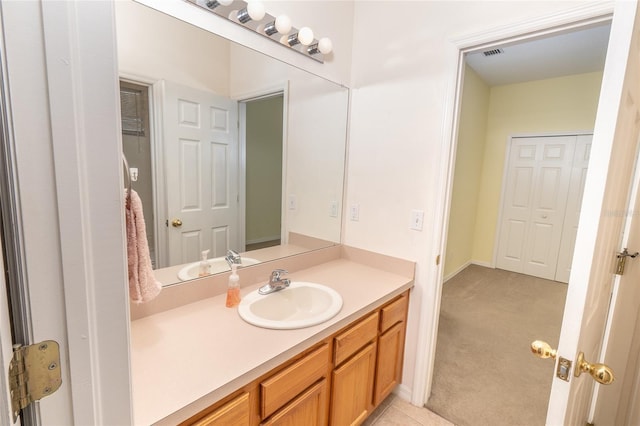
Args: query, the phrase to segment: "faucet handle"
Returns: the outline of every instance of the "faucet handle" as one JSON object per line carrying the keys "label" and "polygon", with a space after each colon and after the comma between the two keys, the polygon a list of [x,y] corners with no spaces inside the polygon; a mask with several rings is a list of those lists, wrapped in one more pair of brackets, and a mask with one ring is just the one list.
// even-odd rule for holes
{"label": "faucet handle", "polygon": [[270,280],[271,282],[280,281],[281,275],[287,274],[288,272],[287,270],[281,269],[276,269],[271,272],[271,278]]}

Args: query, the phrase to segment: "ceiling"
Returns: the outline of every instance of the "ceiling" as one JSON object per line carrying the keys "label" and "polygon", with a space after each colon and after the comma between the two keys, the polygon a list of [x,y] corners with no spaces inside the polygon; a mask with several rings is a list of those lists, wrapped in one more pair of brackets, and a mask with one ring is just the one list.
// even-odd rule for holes
{"label": "ceiling", "polygon": [[[475,70],[489,86],[503,85],[597,71],[603,71],[610,29],[610,22],[587,28],[524,41],[515,43],[496,46],[465,54],[468,65]],[[500,49],[502,53],[486,55],[483,52]]]}

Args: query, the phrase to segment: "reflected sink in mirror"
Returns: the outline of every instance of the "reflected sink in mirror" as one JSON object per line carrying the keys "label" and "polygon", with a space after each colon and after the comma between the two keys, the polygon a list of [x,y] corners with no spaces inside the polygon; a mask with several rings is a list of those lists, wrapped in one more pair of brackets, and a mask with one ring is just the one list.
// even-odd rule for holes
{"label": "reflected sink in mirror", "polygon": [[262,295],[256,290],[243,297],[238,309],[238,313],[243,320],[253,325],[265,328],[276,329],[291,329],[304,328],[322,323],[332,318],[341,310],[343,301],[339,293],[328,287],[317,283],[293,281],[288,288],[266,295]]}
{"label": "reflected sink in mirror", "polygon": [[[181,281],[185,281],[197,278],[199,278],[199,268],[200,262],[196,262],[189,264],[178,271],[178,277]],[[220,257],[206,260],[210,266],[210,274],[215,274],[223,272],[227,272],[232,270],[224,257]],[[237,266],[242,267],[258,264],[260,261],[253,258],[242,257],[242,263]]]}

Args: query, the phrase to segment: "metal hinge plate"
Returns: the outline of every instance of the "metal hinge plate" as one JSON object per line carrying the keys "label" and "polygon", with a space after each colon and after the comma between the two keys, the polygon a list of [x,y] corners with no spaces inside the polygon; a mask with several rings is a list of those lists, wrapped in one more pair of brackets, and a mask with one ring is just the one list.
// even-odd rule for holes
{"label": "metal hinge plate", "polygon": [[619,275],[623,275],[624,273],[625,268],[626,260],[628,257],[634,259],[640,254],[640,253],[636,252],[632,254],[630,253],[629,252],[627,248],[623,248],[625,249],[621,252],[617,254],[616,269],[616,274]]}
{"label": "metal hinge plate", "polygon": [[60,387],[62,382],[61,377],[59,346],[57,342],[48,340],[30,346],[14,345],[13,350],[13,356],[9,368],[9,380],[12,403],[13,421],[16,422],[21,410],[28,406],[29,404],[53,393]]}

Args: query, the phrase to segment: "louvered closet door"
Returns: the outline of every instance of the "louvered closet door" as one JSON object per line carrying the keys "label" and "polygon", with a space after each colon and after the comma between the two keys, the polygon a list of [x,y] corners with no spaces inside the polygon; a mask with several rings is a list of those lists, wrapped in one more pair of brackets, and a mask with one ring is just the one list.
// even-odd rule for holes
{"label": "louvered closet door", "polygon": [[501,269],[523,273],[548,279],[554,279],[560,247],[576,140],[576,136],[553,136],[547,137],[513,138],[511,142],[502,211],[497,261],[496,266]]}
{"label": "louvered closet door", "polygon": [[[238,161],[237,102],[214,94],[164,81],[163,111],[165,176],[167,189],[169,263],[173,265],[196,261],[200,258],[200,252],[209,248],[211,257],[223,256],[227,249],[237,247],[238,229]],[[173,219],[179,219],[183,224],[178,227],[172,226]]]}

